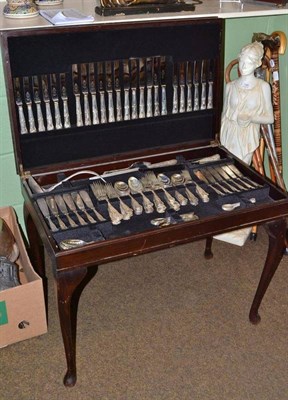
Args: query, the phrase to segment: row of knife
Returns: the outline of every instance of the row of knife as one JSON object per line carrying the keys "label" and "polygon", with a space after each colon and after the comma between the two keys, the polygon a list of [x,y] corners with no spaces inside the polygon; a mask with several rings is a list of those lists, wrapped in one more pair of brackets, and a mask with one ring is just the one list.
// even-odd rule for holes
{"label": "row of knife", "polygon": [[55,130],[71,127],[70,115],[71,110],[76,117],[74,122],[77,127],[109,123],[117,121],[155,117],[170,113],[174,114],[209,109],[213,108],[213,80],[215,64],[214,60],[202,60],[175,62],[170,57],[162,56],[148,57],[90,63],[72,64],[71,71],[72,85],[69,85],[70,78],[68,73],[57,73],[14,78],[14,87],[15,99],[18,111],[21,134]]}

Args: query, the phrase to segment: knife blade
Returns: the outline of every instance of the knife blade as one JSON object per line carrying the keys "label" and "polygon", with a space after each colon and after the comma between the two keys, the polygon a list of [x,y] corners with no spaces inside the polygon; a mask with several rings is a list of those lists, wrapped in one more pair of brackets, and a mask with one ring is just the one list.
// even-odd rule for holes
{"label": "knife blade", "polygon": [[209,64],[208,71],[209,69],[208,76],[208,94],[207,105],[207,109],[212,109],[213,107],[213,93],[214,75],[215,74],[214,67],[214,60],[212,59],[210,59],[208,63]]}
{"label": "knife blade", "polygon": [[218,189],[213,186],[203,174],[200,170],[195,170],[197,171],[193,171],[193,172],[197,178],[205,183],[210,187],[218,194],[222,196],[224,195],[224,193]]}
{"label": "knife blade", "polygon": [[166,58],[165,56],[161,56],[160,63],[160,73],[161,93],[161,115],[167,115],[167,106],[166,87]]}
{"label": "knife blade", "polygon": [[140,58],[139,61],[139,88],[140,92],[139,107],[139,118],[145,118],[146,115],[145,110],[145,87],[146,83],[145,64],[145,58]]}
{"label": "knife blade", "polygon": [[38,131],[40,132],[45,131],[45,127],[44,122],[41,105],[41,101],[39,93],[39,83],[38,76],[34,75],[36,76],[32,76],[33,94],[33,99],[36,106],[36,110],[38,126]]}
{"label": "knife blade", "polygon": [[61,230],[65,230],[68,229],[68,228],[64,222],[60,217],[58,211],[57,205],[54,197],[52,196],[48,196],[46,199],[47,204],[51,212],[56,218],[60,227]]}
{"label": "knife blade", "polygon": [[66,74],[64,73],[60,73],[61,91],[61,97],[63,104],[64,128],[67,128],[71,127],[69,112],[68,105],[68,99],[66,85]]}
{"label": "knife blade", "polygon": [[104,83],[104,66],[102,62],[98,62],[97,65],[98,86],[100,97],[100,119],[101,123],[107,123],[106,106],[105,100]]}
{"label": "knife blade", "polygon": [[206,67],[207,69],[207,64],[206,60],[202,60],[201,65],[201,104],[200,108],[201,110],[205,110],[206,108],[206,88],[207,84],[206,79],[207,74]]}
{"label": "knife blade", "polygon": [[51,95],[54,105],[55,125],[56,130],[62,129],[63,126],[62,125],[59,107],[58,87],[57,78],[55,72],[54,74],[50,74]]}
{"label": "knife blade", "polygon": [[45,104],[46,118],[47,126],[47,131],[54,130],[54,126],[52,116],[50,104],[50,97],[49,92],[48,79],[47,75],[42,75],[41,78],[42,88],[43,100]]}
{"label": "knife blade", "polygon": [[17,106],[18,110],[19,121],[20,125],[20,133],[23,134],[24,134],[28,133],[28,129],[27,129],[25,117],[23,109],[23,104],[21,96],[20,78],[14,78],[14,86],[15,102]]}
{"label": "knife blade", "polygon": [[124,120],[130,120],[130,101],[129,96],[130,98],[130,77],[129,66],[129,62],[128,60],[124,60],[122,62],[123,72],[123,76],[124,96]]}
{"label": "knife blade", "polygon": [[114,63],[114,87],[116,94],[116,119],[117,121],[121,121],[123,120],[122,111],[121,92],[120,77],[120,64],[119,60],[115,60]]}
{"label": "knife blade", "polygon": [[227,187],[233,191],[231,192],[239,192],[240,190],[226,181],[221,174],[216,171],[218,170],[211,168],[213,167],[209,167],[207,168],[209,172],[213,176],[214,176],[217,181],[221,182],[225,182],[226,186],[229,186]]}
{"label": "knife blade", "polygon": [[189,61],[187,61],[186,66],[186,77],[187,95],[187,105],[186,110],[187,112],[191,112],[192,110],[192,63]]}
{"label": "knife blade", "polygon": [[88,69],[89,67],[89,90],[91,95],[92,107],[92,121],[93,125],[95,125],[99,124],[99,116],[97,100],[96,93],[95,71],[95,67],[94,63],[89,63]]}
{"label": "knife blade", "polygon": [[61,195],[56,195],[54,196],[57,206],[58,206],[61,213],[65,215],[71,227],[76,227],[78,226],[69,215],[69,213],[65,203]]}
{"label": "knife blade", "polygon": [[[237,179],[243,184],[247,187],[250,188],[261,187],[261,185],[255,182],[248,177],[243,175],[234,164],[228,164],[221,167],[232,177],[232,178]],[[251,185],[245,181],[246,180],[251,183]],[[244,178],[245,180],[242,179]]]}
{"label": "knife blade", "polygon": [[156,57],[154,57],[153,79],[154,93],[154,116],[159,116],[160,114],[159,94],[159,82],[160,62],[160,57],[158,56]]}
{"label": "knife blade", "polygon": [[[222,177],[225,181],[232,181],[234,186],[235,186],[239,189],[241,189],[237,191],[243,190],[247,190],[247,187],[245,187],[241,185],[235,180],[233,179],[220,167],[214,166],[216,167],[213,167]],[[228,182],[225,183],[228,184]]]}
{"label": "knife blade", "polygon": [[81,66],[81,89],[84,99],[84,122],[85,126],[87,126],[91,125],[91,121],[90,110],[88,95],[89,94],[88,90],[87,75],[87,65],[84,63],[82,63]]}
{"label": "knife blade", "polygon": [[185,64],[184,62],[180,62],[179,65],[179,77],[180,95],[180,103],[179,112],[181,113],[185,112]]}
{"label": "knife blade", "polygon": [[202,173],[210,183],[214,185],[214,189],[216,184],[219,188],[220,186],[220,190],[228,194],[231,194],[232,192],[221,185],[214,177],[214,175],[212,175],[210,171],[207,168],[202,170]]}
{"label": "knife blade", "polygon": [[99,221],[103,222],[107,220],[95,209],[95,208],[91,198],[88,192],[84,190],[80,190],[79,193],[86,206],[87,207],[93,211]]}
{"label": "knife blade", "polygon": [[83,126],[83,121],[81,103],[80,97],[79,82],[78,64],[73,64],[72,67],[73,88],[74,96],[75,96],[76,108],[76,126],[79,127]]}
{"label": "knife blade", "polygon": [[147,105],[146,103],[147,110],[146,117],[148,118],[153,116],[152,105],[152,98],[153,78],[153,59],[152,57],[148,57],[147,59],[146,57],[146,77],[147,97]]}
{"label": "knife blade", "polygon": [[173,89],[173,99],[172,114],[178,113],[178,67],[177,63],[174,62],[173,67],[173,83],[172,81]]}
{"label": "knife blade", "polygon": [[44,198],[39,198],[38,200],[37,198],[37,203],[42,214],[47,220],[50,228],[52,232],[55,232],[59,230],[56,226],[51,219],[50,213],[46,202]]}
{"label": "knife blade", "polygon": [[107,61],[105,62],[106,80],[106,91],[108,95],[108,122],[115,122],[114,109],[113,95],[112,86],[112,68],[111,61]]}
{"label": "knife blade", "polygon": [[76,206],[72,197],[70,193],[64,193],[63,196],[63,198],[68,207],[76,216],[81,226],[87,225],[87,223],[79,214],[77,210]]}
{"label": "knife blade", "polygon": [[27,107],[28,113],[29,132],[32,133],[38,132],[37,131],[33,114],[32,107],[32,103],[30,91],[30,86],[29,77],[23,77],[23,83],[25,103]]}
{"label": "knife blade", "polygon": [[193,77],[194,95],[194,102],[193,111],[198,111],[199,109],[199,66],[197,61],[194,61],[193,64]]}
{"label": "knife blade", "polygon": [[138,81],[138,75],[139,77],[138,70],[138,63],[136,58],[134,59],[130,59],[130,67],[131,85],[132,99],[131,104],[132,102],[131,118],[133,119],[137,119],[138,117],[137,97]]}

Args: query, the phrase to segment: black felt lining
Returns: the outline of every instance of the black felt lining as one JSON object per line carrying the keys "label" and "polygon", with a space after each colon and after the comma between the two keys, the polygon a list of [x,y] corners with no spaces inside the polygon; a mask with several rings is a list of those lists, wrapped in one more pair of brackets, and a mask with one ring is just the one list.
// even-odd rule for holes
{"label": "black felt lining", "polygon": [[21,152],[23,156],[23,163],[25,169],[71,161],[93,159],[103,156],[113,154],[118,154],[145,149],[164,148],[170,145],[181,143],[196,143],[203,140],[208,141],[213,139],[213,111],[209,112],[199,112],[197,117],[191,113],[172,117],[154,118],[130,121],[123,123],[117,123],[117,129],[114,124],[108,124],[96,126],[84,127],[80,130],[76,128],[66,131],[65,130],[25,135],[21,138]]}

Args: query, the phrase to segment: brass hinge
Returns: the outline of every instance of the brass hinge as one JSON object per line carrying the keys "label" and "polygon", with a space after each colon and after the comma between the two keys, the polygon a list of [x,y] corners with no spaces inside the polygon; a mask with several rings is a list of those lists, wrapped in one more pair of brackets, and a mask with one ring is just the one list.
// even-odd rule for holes
{"label": "brass hinge", "polygon": [[220,143],[219,142],[217,139],[216,140],[212,140],[210,143],[211,146],[214,147],[218,147]]}
{"label": "brass hinge", "polygon": [[26,179],[31,175],[30,171],[24,171],[23,166],[21,163],[19,166],[20,176],[22,179]]}

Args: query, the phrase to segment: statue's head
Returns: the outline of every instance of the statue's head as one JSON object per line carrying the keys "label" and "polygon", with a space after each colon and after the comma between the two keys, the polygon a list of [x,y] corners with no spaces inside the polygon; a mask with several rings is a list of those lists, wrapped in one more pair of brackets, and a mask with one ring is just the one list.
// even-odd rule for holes
{"label": "statue's head", "polygon": [[253,63],[255,69],[261,65],[263,56],[264,54],[264,48],[262,43],[256,41],[243,47],[240,52],[238,58],[239,61],[244,58],[249,59],[250,62]]}

